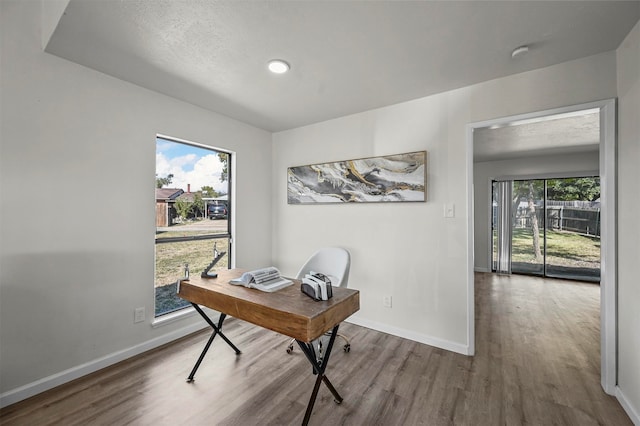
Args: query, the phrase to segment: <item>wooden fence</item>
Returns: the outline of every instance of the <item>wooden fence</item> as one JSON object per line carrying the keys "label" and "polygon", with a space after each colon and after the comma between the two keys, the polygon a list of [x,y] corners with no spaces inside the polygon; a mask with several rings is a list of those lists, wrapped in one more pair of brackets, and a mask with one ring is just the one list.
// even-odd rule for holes
{"label": "wooden fence", "polygon": [[[561,231],[568,231],[589,236],[600,237],[600,207],[575,207],[559,205],[547,205],[546,212],[546,225],[547,229]],[[514,220],[514,226],[517,228],[531,227],[531,221],[527,209],[516,209]],[[536,214],[540,228],[543,226],[543,212],[541,208],[536,206]]]}
{"label": "wooden fence", "polygon": [[570,231],[591,236],[600,236],[600,209],[589,209],[569,207],[559,206],[547,206],[547,228],[550,229],[563,231]]}

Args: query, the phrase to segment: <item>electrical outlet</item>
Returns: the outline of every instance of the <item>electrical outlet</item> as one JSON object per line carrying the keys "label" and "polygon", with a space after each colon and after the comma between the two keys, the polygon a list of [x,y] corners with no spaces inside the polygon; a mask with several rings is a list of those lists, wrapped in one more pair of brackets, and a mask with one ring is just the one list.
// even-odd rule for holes
{"label": "electrical outlet", "polygon": [[383,296],[383,306],[387,308],[391,308],[392,306],[392,296],[388,295],[389,296]]}
{"label": "electrical outlet", "polygon": [[136,323],[143,322],[145,319],[145,308],[143,307],[139,307],[134,309],[134,323]]}

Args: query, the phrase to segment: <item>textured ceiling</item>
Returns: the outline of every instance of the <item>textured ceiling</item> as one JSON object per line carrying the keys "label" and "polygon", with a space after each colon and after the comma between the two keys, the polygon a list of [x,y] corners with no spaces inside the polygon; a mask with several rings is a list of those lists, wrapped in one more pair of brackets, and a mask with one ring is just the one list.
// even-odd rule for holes
{"label": "textured ceiling", "polygon": [[501,160],[536,155],[536,156],[566,154],[582,152],[597,152],[599,148],[600,136],[600,115],[598,111],[589,110],[580,112],[556,115],[534,120],[526,120],[495,128],[491,127],[475,129],[474,134],[474,162]]}
{"label": "textured ceiling", "polygon": [[[71,0],[45,48],[48,52],[136,84],[223,114],[270,131],[280,131],[425,96],[476,83],[615,49],[640,17],[640,2],[590,1],[510,1],[504,2],[468,1],[433,2],[429,1],[319,1],[103,0],[99,1]],[[272,58],[283,58],[292,64],[291,72],[284,76],[267,73],[266,62]],[[523,43],[532,47],[527,55],[512,60],[510,52]]]}

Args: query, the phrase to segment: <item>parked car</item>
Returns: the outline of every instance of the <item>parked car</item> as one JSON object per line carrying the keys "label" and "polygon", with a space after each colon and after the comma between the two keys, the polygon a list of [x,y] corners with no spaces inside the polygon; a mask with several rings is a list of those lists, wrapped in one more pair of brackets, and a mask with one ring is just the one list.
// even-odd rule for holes
{"label": "parked car", "polygon": [[217,219],[226,219],[228,215],[228,210],[226,204],[226,202],[218,200],[214,200],[208,204],[208,216],[210,220]]}

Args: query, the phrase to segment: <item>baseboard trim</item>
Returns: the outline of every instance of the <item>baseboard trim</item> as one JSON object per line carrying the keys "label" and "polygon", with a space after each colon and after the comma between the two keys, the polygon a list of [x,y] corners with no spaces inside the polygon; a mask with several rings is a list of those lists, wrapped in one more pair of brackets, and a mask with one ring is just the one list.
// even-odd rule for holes
{"label": "baseboard trim", "polygon": [[615,395],[616,397],[631,420],[636,426],[640,426],[640,415],[638,411],[632,405],[626,397],[619,386],[616,386],[615,391]]}
{"label": "baseboard trim", "polygon": [[207,327],[207,323],[198,323],[182,328],[131,347],[105,356],[74,367],[0,394],[0,409],[7,406],[31,397],[48,390],[81,377],[145,352],[171,342]]}
{"label": "baseboard trim", "polygon": [[492,272],[491,269],[487,268],[479,267],[474,267],[474,272],[475,272],[491,273]]}
{"label": "baseboard trim", "polygon": [[469,346],[437,338],[412,331],[387,325],[382,323],[363,319],[356,317],[351,317],[346,320],[346,322],[361,326],[396,336],[443,349],[465,355],[471,355]]}

